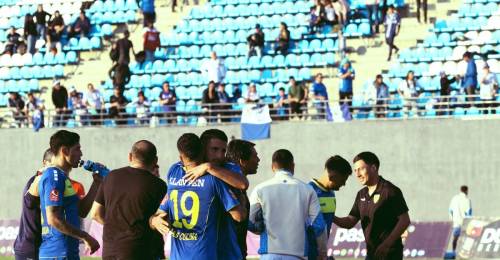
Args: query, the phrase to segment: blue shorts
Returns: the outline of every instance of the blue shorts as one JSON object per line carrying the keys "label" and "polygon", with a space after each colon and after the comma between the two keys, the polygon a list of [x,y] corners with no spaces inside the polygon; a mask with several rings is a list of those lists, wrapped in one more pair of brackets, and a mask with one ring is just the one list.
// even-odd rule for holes
{"label": "blue shorts", "polygon": [[456,237],[460,236],[461,232],[461,227],[454,227],[452,233],[454,237]]}

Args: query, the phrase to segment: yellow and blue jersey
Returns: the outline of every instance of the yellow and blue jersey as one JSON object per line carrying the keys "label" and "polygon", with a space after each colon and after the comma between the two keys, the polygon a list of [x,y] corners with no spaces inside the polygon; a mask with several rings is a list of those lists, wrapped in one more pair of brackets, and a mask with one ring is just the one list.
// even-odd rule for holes
{"label": "yellow and blue jersey", "polygon": [[[336,201],[335,194],[333,190],[328,190],[315,179],[314,179],[309,182],[309,184],[315,192],[318,198],[320,204],[321,212],[327,228],[327,236],[331,235],[330,234],[332,224],[335,213],[336,207]],[[317,255],[317,248],[316,241],[310,231],[309,233],[309,255],[308,259],[316,259]]]}
{"label": "yellow and blue jersey", "polygon": [[206,175],[193,182],[189,182],[183,178],[186,173],[181,163],[176,163],[169,170],[167,177],[167,198],[159,208],[168,213],[168,217],[173,226],[171,237],[171,250],[170,259],[180,259],[184,260],[195,259],[219,259],[217,252],[217,244],[220,239],[218,231],[225,213],[239,205],[237,198],[222,181],[210,175]]}
{"label": "yellow and blue jersey", "polygon": [[78,212],[78,204],[79,198],[72,185],[71,181],[61,169],[54,167],[48,167],[43,173],[40,179],[39,184],[40,201],[42,218],[42,242],[39,251],[39,258],[45,258],[66,257],[70,259],[78,258],[79,252],[79,241],[72,237],[65,235],[55,228],[48,224],[46,209],[49,206],[57,206],[61,208],[62,217],[66,222],[75,227],[80,228],[80,220]]}

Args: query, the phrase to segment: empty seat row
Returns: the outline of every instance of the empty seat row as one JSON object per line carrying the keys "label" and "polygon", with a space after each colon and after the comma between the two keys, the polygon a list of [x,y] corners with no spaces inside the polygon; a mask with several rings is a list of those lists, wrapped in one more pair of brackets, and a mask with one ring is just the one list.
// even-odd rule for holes
{"label": "empty seat row", "polygon": [[62,52],[58,53],[55,55],[49,52],[45,54],[38,52],[33,55],[27,53],[23,55],[17,54],[12,55],[5,54],[0,57],[0,66],[5,67],[18,67],[23,66],[42,65],[40,66],[46,65],[67,64],[76,63],[78,60],[77,52],[73,51],[66,52],[68,53]]}
{"label": "empty seat row", "polygon": [[445,32],[441,33],[433,33],[428,36],[424,41],[423,46],[428,47],[455,46],[459,44],[466,43],[474,44],[478,45],[483,44],[495,44],[500,43],[500,30],[495,30],[491,31],[486,30],[482,31],[477,31],[459,32],[449,33]]}
{"label": "empty seat row", "polygon": [[483,30],[493,30],[500,29],[500,16],[493,16],[489,17],[480,16],[482,17],[474,18],[469,17],[463,18],[454,18],[447,20],[440,20],[436,21],[434,28],[434,32],[451,32],[458,31]]}
{"label": "empty seat row", "polygon": [[444,47],[440,48],[434,47],[428,48],[406,49],[401,51],[398,58],[402,62],[421,62],[444,61],[454,61],[462,59],[462,54],[466,51],[483,54],[487,55],[491,53],[500,53],[500,45],[493,46],[489,44],[480,46],[478,45],[462,45],[454,47]]}
{"label": "empty seat row", "polygon": [[4,67],[0,68],[0,79],[4,80],[15,79],[33,79],[31,78],[40,79],[48,79],[56,77],[64,77],[64,65],[47,65],[42,67],[41,66],[23,67],[11,67],[13,68]]}
{"label": "empty seat row", "polygon": [[496,14],[498,14],[499,7],[499,3],[489,2],[491,3],[486,3],[464,4],[460,7],[458,11],[458,15],[462,17],[467,17],[472,16],[470,17],[483,16],[488,16]]}
{"label": "empty seat row", "polygon": [[0,80],[0,93],[17,92],[26,92],[35,91],[39,90],[39,83],[37,79],[31,79],[27,80],[23,79],[21,80],[7,80],[9,81]]}

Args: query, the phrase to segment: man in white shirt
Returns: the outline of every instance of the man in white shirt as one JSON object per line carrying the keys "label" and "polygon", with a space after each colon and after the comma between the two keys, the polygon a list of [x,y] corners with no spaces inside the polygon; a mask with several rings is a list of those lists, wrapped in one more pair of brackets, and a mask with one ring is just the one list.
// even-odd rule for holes
{"label": "man in white shirt", "polygon": [[87,87],[88,91],[84,96],[83,101],[85,105],[89,110],[89,112],[91,115],[91,125],[100,125],[102,121],[102,117],[104,112],[103,105],[104,107],[104,100],[102,95],[99,90],[94,87],[92,83],[89,83]]}
{"label": "man in white shirt", "polygon": [[464,185],[459,188],[461,192],[453,197],[450,203],[449,209],[450,217],[453,223],[453,240],[452,247],[455,252],[457,244],[461,231],[461,227],[463,223],[464,218],[473,216],[472,215],[471,201],[468,197],[468,187]]}
{"label": "man in white shirt", "polygon": [[318,247],[318,259],[326,259],[326,246],[327,242],[326,225],[321,213],[319,201],[315,192],[309,185],[293,177],[294,173],[294,163],[293,156],[289,150],[279,149],[272,156],[272,169],[274,173],[274,177],[256,186],[250,197],[249,231],[261,235],[259,252],[261,260],[270,260],[307,259],[308,252],[307,243],[307,229],[310,228],[314,233]]}
{"label": "man in white shirt", "polygon": [[201,71],[205,78],[206,78],[207,82],[212,81],[213,81],[217,84],[222,82],[225,78],[227,69],[226,68],[222,60],[218,58],[216,52],[212,52],[211,55],[210,59],[204,62],[201,67]]}
{"label": "man in white shirt", "polygon": [[483,114],[488,114],[490,109],[492,114],[495,114],[495,110],[492,108],[496,105],[492,102],[494,102],[496,94],[498,88],[498,84],[497,79],[495,74],[490,72],[490,69],[488,65],[485,65],[483,69],[483,76],[480,82],[480,98],[482,103],[481,105]]}

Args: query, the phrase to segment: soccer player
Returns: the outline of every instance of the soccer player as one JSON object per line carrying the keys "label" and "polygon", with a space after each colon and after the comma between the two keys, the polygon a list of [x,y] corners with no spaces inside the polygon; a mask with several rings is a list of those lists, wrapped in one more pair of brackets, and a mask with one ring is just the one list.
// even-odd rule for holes
{"label": "soccer player", "polygon": [[401,190],[396,186],[379,175],[380,163],[376,155],[371,152],[362,152],[355,157],[353,161],[354,165],[354,171],[360,183],[365,187],[358,192],[353,206],[348,216],[342,218],[334,217],[334,223],[342,228],[349,229],[355,226],[357,222],[361,220],[361,225],[363,230],[367,248],[367,260],[382,259],[387,259],[394,260],[403,259],[403,246],[401,236],[410,224],[410,219],[408,213],[408,209]]}
{"label": "soccer player", "polygon": [[[82,155],[80,143],[80,138],[78,134],[64,130],[60,130],[50,137],[50,148],[54,156],[52,162],[52,166],[45,169],[40,179],[38,189],[39,189],[42,220],[42,242],[39,251],[39,258],[64,258],[70,260],[79,259],[79,240],[82,240],[91,253],[94,253],[100,246],[98,242],[86,232],[80,229],[80,216],[83,217],[88,213],[83,211],[88,208],[83,206],[88,200],[80,201],[67,176],[71,169],[77,167]],[[89,191],[88,197],[93,201],[93,195]]]}
{"label": "soccer player", "polygon": [[[318,255],[320,259],[326,259],[326,227],[320,211],[320,206],[317,195],[310,186],[293,177],[295,166],[293,156],[290,151],[283,149],[275,151],[272,157],[272,169],[274,177],[256,186],[252,192],[250,198],[249,230],[260,235],[260,245],[259,252],[261,260],[272,259],[301,259],[307,257],[307,233],[306,229],[311,228],[314,232],[318,247]],[[259,221],[261,213],[264,224],[264,230],[257,230],[253,228]]]}
{"label": "soccer player", "polygon": [[460,193],[454,196],[450,202],[449,211],[450,217],[453,223],[453,231],[452,236],[453,234],[452,248],[455,253],[456,250],[458,239],[461,233],[461,227],[465,218],[473,216],[472,215],[471,201],[468,195],[468,187],[464,185],[460,187]]}
{"label": "soccer player", "polygon": [[18,236],[16,238],[14,245],[15,258],[19,260],[24,259],[38,259],[38,250],[42,240],[41,235],[40,200],[38,190],[38,185],[41,175],[45,169],[50,165],[53,155],[50,149],[47,149],[44,153],[42,163],[42,168],[37,171],[36,174],[29,179],[23,191],[23,203]]}
{"label": "soccer player", "polygon": [[[243,140],[232,140],[228,145],[227,152],[226,156],[228,160],[234,163],[240,167],[241,171],[245,176],[252,175],[256,174],[260,160],[257,151],[255,150],[254,143]],[[234,222],[237,240],[242,255],[242,259],[246,259],[247,253],[247,248],[246,241],[248,226],[248,214],[243,222]],[[241,190],[242,196],[242,203],[246,208],[249,213],[249,209],[249,200],[247,195],[246,190]]]}
{"label": "soccer player", "polygon": [[103,225],[103,259],[107,260],[124,259],[143,259],[147,260],[158,259],[158,240],[154,231],[149,228],[149,219],[157,210],[166,193],[166,183],[154,175],[158,159],[156,145],[146,140],[141,140],[134,143],[128,156],[129,166],[113,170],[105,179],[96,197],[92,210],[92,217]]}
{"label": "soccer player", "polygon": [[[326,224],[327,237],[329,237],[336,208],[336,199],[334,191],[338,191],[343,186],[344,186],[347,180],[352,173],[352,169],[348,161],[338,155],[335,155],[327,160],[325,164],[325,168],[323,173],[318,180],[313,178],[308,184],[314,189],[319,200],[322,214]],[[309,255],[308,260],[314,260],[317,256],[317,249],[316,240],[310,235],[315,233],[309,232]]]}
{"label": "soccer player", "polygon": [[180,156],[181,162],[175,163],[170,169],[167,175],[168,185],[167,199],[160,207],[160,213],[151,219],[151,226],[164,234],[168,229],[166,222],[161,217],[166,215],[171,225],[171,252],[170,259],[219,259],[217,250],[218,230],[218,224],[226,211],[237,221],[241,221],[246,214],[245,210],[239,203],[236,197],[222,181],[211,175],[205,175],[194,181],[188,181],[184,178],[187,171],[199,165],[203,156],[203,148],[200,139],[192,133],[182,135],[178,140],[177,145]]}

